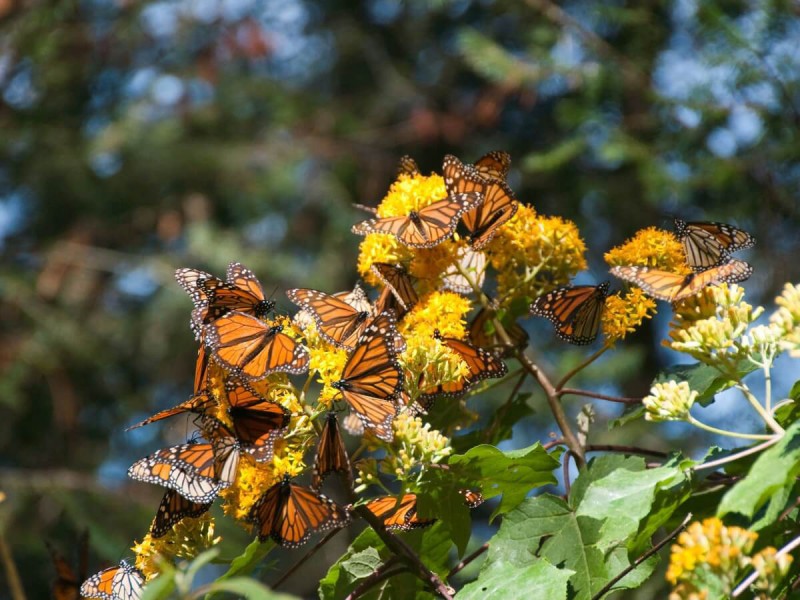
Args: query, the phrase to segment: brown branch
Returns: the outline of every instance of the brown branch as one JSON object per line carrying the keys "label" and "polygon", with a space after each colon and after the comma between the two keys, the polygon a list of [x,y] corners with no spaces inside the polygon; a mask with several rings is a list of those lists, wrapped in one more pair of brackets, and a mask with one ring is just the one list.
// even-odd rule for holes
{"label": "brown branch", "polygon": [[342,530],[342,528],[338,528],[332,531],[331,531],[324,537],[307,553],[281,576],[276,582],[271,585],[271,589],[276,589],[283,583],[304,564],[312,557],[331,539]]}
{"label": "brown branch", "polygon": [[570,458],[573,456],[571,450],[568,450],[564,453],[562,466],[563,474],[563,479],[565,490],[565,498],[569,496],[571,489],[571,484],[569,476],[569,468]]}
{"label": "brown branch", "polygon": [[396,567],[399,560],[397,556],[392,556],[380,565],[357,586],[353,590],[344,600],[354,600],[362,596],[373,587],[377,585],[381,582],[389,578],[406,570],[406,566],[400,565],[398,569],[393,567]]}
{"label": "brown branch", "polygon": [[592,452],[601,451],[617,452],[633,454],[637,454],[649,456],[653,456],[659,458],[668,458],[668,454],[664,452],[660,451],[643,448],[635,446],[604,444],[593,444],[587,446],[587,450]]}
{"label": "brown branch", "polygon": [[574,395],[592,398],[626,404],[639,404],[642,402],[642,398],[631,398],[612,396],[590,391],[571,388],[563,388],[558,391],[559,396],[570,395]]}
{"label": "brown branch", "polygon": [[596,360],[610,348],[607,344],[600,348],[600,349],[566,373],[558,383],[556,384],[555,389],[560,392],[563,389],[567,382],[579,372],[588,366]]}
{"label": "brown branch", "polygon": [[448,580],[462,570],[468,565],[488,550],[489,546],[489,542],[486,542],[475,551],[461,561],[448,573],[447,578]]}
{"label": "brown branch", "polygon": [[591,600],[599,600],[618,582],[637,567],[648,558],[656,553],[681,532],[685,528],[692,517],[692,513],[689,512],[681,524],[661,541],[634,561],[633,563],[624,569],[613,578],[598,592],[593,596]]}
{"label": "brown branch", "polygon": [[543,444],[542,445],[543,449],[548,450],[556,446],[560,445],[564,445],[564,443],[565,443],[563,438],[557,438]]}

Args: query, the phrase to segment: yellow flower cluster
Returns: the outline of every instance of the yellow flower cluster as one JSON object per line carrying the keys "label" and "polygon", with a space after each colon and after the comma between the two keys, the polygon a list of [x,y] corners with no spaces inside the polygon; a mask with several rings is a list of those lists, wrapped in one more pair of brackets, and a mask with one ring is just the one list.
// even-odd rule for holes
{"label": "yellow flower cluster", "polygon": [[140,570],[147,580],[161,573],[161,564],[175,558],[192,558],[201,552],[221,542],[222,537],[215,537],[215,522],[208,512],[199,517],[192,519],[184,519],[175,525],[172,530],[160,538],[153,538],[149,532],[141,542],[135,542],[132,549],[136,556],[135,567]]}
{"label": "yellow flower cluster", "polygon": [[632,333],[645,319],[652,318],[656,311],[656,304],[654,300],[645,295],[640,288],[632,287],[624,296],[620,293],[611,295],[606,298],[605,307],[602,317],[602,330],[606,340],[606,344],[610,345],[625,338],[628,333]]}
{"label": "yellow flower cluster", "polygon": [[688,416],[690,410],[698,395],[697,391],[691,390],[687,382],[677,382],[670,380],[665,382],[653,384],[649,395],[642,399],[643,404],[646,410],[645,418],[650,421],[662,421],[685,420]]}
{"label": "yellow flower cluster", "polygon": [[[675,319],[671,326],[669,334],[671,341],[664,341],[665,345],[677,351],[686,353],[702,362],[724,366],[732,366],[753,347],[753,340],[745,336],[749,326],[764,310],[760,307],[755,309],[743,300],[745,290],[739,286],[723,284],[706,288],[697,297],[685,299],[675,307]],[[756,333],[763,338],[764,332],[760,331]]]}
{"label": "yellow flower cluster", "polygon": [[447,347],[434,337],[435,331],[439,330],[440,336],[461,339],[466,335],[465,318],[471,307],[469,300],[455,293],[436,291],[423,296],[417,304],[403,319],[399,326],[406,343],[406,349],[398,358],[407,373],[406,381],[408,393],[415,399],[418,392],[416,388],[420,375],[424,374],[425,387],[432,387],[442,383],[451,382],[468,375],[469,371],[460,356],[451,353]]}
{"label": "yellow flower cluster", "polygon": [[792,357],[800,357],[800,285],[787,284],[784,287],[782,294],[776,298],[777,309],[771,316],[769,323],[781,331],[780,347],[789,352]]}
{"label": "yellow flower cluster", "polygon": [[[360,274],[367,282],[375,286],[381,285],[370,268],[374,262],[383,262],[393,264],[409,264],[418,253],[417,265],[410,269],[413,274],[425,276],[434,268],[424,268],[426,258],[430,260],[447,254],[447,247],[453,244],[441,244],[446,248],[440,249],[434,248],[426,252],[415,252],[398,241],[394,236],[386,234],[368,234],[360,244],[357,268]],[[443,178],[439,175],[434,174],[429,176],[418,175],[414,176],[402,175],[391,185],[389,191],[377,208],[377,216],[381,218],[407,215],[412,210],[416,211],[446,197],[447,193]],[[451,256],[447,265],[452,263]],[[433,265],[439,261],[432,261]]]}
{"label": "yellow flower cluster", "polygon": [[717,580],[723,594],[730,594],[747,568],[754,568],[761,574],[755,588],[769,591],[785,575],[791,562],[791,556],[776,557],[775,548],[767,548],[753,556],[749,556],[759,534],[737,527],[726,527],[718,518],[712,517],[700,522],[694,522],[678,538],[677,543],[672,546],[669,566],[666,576],[667,581],[675,587],[669,596],[670,600],[686,600],[706,597],[702,594],[707,590],[710,576]]}
{"label": "yellow flower cluster", "polygon": [[610,266],[627,265],[649,267],[684,275],[689,274],[691,270],[688,265],[682,244],[672,233],[654,227],[650,227],[637,232],[633,238],[607,252],[604,256],[605,260]]}
{"label": "yellow flower cluster", "polygon": [[544,217],[537,215],[532,207],[520,204],[516,214],[499,231],[488,247],[491,264],[497,271],[497,295],[504,308],[520,297],[528,302],[556,286],[566,284],[575,274],[586,268],[585,245],[575,224],[559,217]]}
{"label": "yellow flower cluster", "polygon": [[407,413],[401,413],[395,419],[393,423],[398,450],[395,454],[389,455],[383,460],[384,471],[392,473],[401,479],[405,479],[410,472],[421,465],[438,463],[452,453],[449,439],[438,431],[431,428],[430,423],[424,423],[420,418]]}

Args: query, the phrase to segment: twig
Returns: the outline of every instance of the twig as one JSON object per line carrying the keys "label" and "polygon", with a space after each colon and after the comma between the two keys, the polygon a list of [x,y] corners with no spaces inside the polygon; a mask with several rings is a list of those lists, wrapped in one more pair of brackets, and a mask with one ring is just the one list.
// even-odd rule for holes
{"label": "twig", "polygon": [[569,395],[574,395],[592,398],[626,404],[639,404],[642,402],[642,398],[637,398],[619,397],[607,395],[587,390],[583,390],[571,388],[563,388],[558,391],[558,396]]}
{"label": "twig", "polygon": [[599,600],[618,582],[637,567],[648,558],[656,553],[681,532],[685,528],[692,517],[692,513],[688,513],[682,523],[665,538],[637,559],[630,565],[624,569],[613,578],[598,592],[592,598],[592,600]]}
{"label": "twig", "polygon": [[565,374],[560,381],[556,384],[555,388],[557,391],[561,391],[569,380],[575,375],[595,361],[611,347],[607,345],[605,345],[597,351]]}
{"label": "twig", "polygon": [[480,556],[487,551],[490,543],[486,542],[471,554],[458,563],[448,574],[447,577],[448,580],[452,578],[455,575]]}
{"label": "twig", "polygon": [[565,497],[569,496],[571,489],[571,484],[569,476],[569,465],[572,454],[571,450],[567,450],[564,454],[562,467],[563,471],[563,476],[565,491]]}
{"label": "twig", "polygon": [[[742,594],[759,576],[759,572],[756,570],[745,579],[733,590],[732,597],[734,598]],[[782,556],[789,553],[800,545],[800,536],[794,539],[775,553],[774,557],[776,560]]]}
{"label": "twig", "polygon": [[788,508],[784,510],[778,518],[778,521],[782,521],[796,508],[800,505],[800,496],[794,501]]}
{"label": "twig", "polygon": [[542,445],[543,449],[548,450],[554,447],[559,445],[563,445],[565,443],[563,438],[557,438],[543,444]]}
{"label": "twig", "polygon": [[308,560],[312,557],[331,539],[342,530],[342,528],[338,528],[332,531],[331,531],[324,537],[307,553],[297,562],[279,578],[276,582],[271,585],[271,588],[276,589],[283,583],[304,564]]}
{"label": "twig", "polygon": [[405,569],[401,564],[399,569],[393,569],[399,561],[398,557],[392,556],[380,565],[357,586],[353,590],[344,600],[354,600],[363,595],[374,586],[395,574]]}
{"label": "twig", "polygon": [[649,456],[653,456],[659,458],[667,458],[668,454],[664,452],[634,446],[624,445],[600,444],[587,445],[587,452],[602,451],[619,452],[624,453],[637,454]]}
{"label": "twig", "polygon": [[26,596],[21,581],[20,576],[11,552],[10,548],[7,543],[4,535],[0,534],[0,556],[6,573],[6,577],[12,600],[26,600]]}
{"label": "twig", "polygon": [[782,437],[775,436],[772,438],[762,443],[735,454],[731,455],[693,467],[693,471],[707,470],[705,469],[716,468],[720,466],[758,452],[771,446],[778,442]]}

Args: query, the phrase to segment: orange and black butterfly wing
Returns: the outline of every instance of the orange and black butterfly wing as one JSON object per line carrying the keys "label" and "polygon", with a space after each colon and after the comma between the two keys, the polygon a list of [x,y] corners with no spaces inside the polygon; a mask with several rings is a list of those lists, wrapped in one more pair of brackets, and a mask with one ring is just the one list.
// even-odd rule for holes
{"label": "orange and black butterfly wing", "polygon": [[172,416],[186,412],[203,413],[210,407],[215,404],[215,400],[206,392],[204,391],[193,396],[187,400],[171,408],[159,412],[146,419],[127,428],[126,431],[134,429]]}
{"label": "orange and black butterfly wing", "polygon": [[391,291],[399,303],[405,311],[410,310],[419,300],[418,296],[413,286],[413,281],[407,271],[402,267],[385,263],[378,262],[371,265],[371,269],[375,274]]}
{"label": "orange and black butterfly wing", "polygon": [[747,279],[752,275],[753,271],[752,266],[745,262],[735,259],[731,259],[726,263],[721,265],[693,275],[678,293],[674,294],[673,302],[681,300],[696,294],[706,287],[723,283],[733,284],[738,283]]}
{"label": "orange and black butterfly wing", "polygon": [[393,440],[392,422],[396,413],[396,399],[403,389],[403,371],[396,359],[395,343],[396,331],[393,317],[388,312],[377,316],[367,329],[344,367],[341,380],[333,385],[341,391],[343,397],[366,427],[378,437],[387,441]]}
{"label": "orange and black butterfly wing", "polygon": [[237,310],[261,318],[265,317],[275,306],[274,302],[266,298],[261,284],[253,272],[239,263],[235,262],[229,265],[226,277],[228,286],[220,289],[216,292],[213,301],[224,311]]}
{"label": "orange and black butterfly wing", "polygon": [[176,491],[188,500],[200,503],[207,503],[212,501],[227,483],[219,481],[217,474],[216,460],[212,444],[206,443],[201,444],[189,443],[160,450],[134,463],[128,470],[129,477],[136,480],[163,486]]}
{"label": "orange and black butterfly wing", "polygon": [[208,511],[212,503],[197,503],[185,498],[173,490],[168,490],[162,499],[151,527],[150,531],[152,538],[158,538],[162,537],[171,530],[173,526],[185,518],[196,518]]}
{"label": "orange and black butterfly wing", "polygon": [[723,264],[727,262],[732,252],[751,247],[755,244],[755,239],[748,233],[731,225],[715,222],[687,222],[675,218],[676,235],[682,242],[689,266],[697,273]]}
{"label": "orange and black butterfly wing", "polygon": [[415,494],[407,493],[399,500],[394,496],[382,496],[372,500],[366,504],[367,509],[383,521],[384,527],[388,530],[405,531],[428,526],[434,523],[437,519],[420,519],[417,514],[417,499]]}
{"label": "orange and black butterfly wing", "polygon": [[464,193],[479,193],[484,200],[475,207],[464,213],[462,220],[469,233],[470,245],[476,250],[482,249],[495,235],[499,227],[511,218],[517,211],[518,203],[511,189],[500,179],[485,179],[472,167],[464,164],[454,156],[448,155],[444,158],[443,173],[446,188],[449,194]]}
{"label": "orange and black butterfly wing", "polygon": [[511,157],[506,151],[490,151],[474,163],[474,167],[478,174],[485,179],[492,179],[505,181],[511,164]]}
{"label": "orange and black butterfly wing", "polygon": [[216,318],[212,313],[210,306],[211,297],[217,288],[226,286],[225,282],[210,274],[199,270],[187,268],[176,269],[175,278],[190,297],[194,305],[191,315],[190,326],[197,340],[201,338],[204,325]]}
{"label": "orange and black butterfly wing", "polygon": [[123,561],[119,566],[111,567],[93,575],[83,582],[80,589],[81,596],[87,598],[98,598],[102,600],[140,600],[145,580],[141,572]]}
{"label": "orange and black butterfly wing", "polygon": [[230,407],[229,412],[233,425],[233,433],[244,449],[253,456],[256,461],[260,462],[271,460],[275,441],[283,436],[290,419],[290,413],[280,405],[269,401],[242,384],[229,379],[226,383],[226,393]]}
{"label": "orange and black butterfly wing", "polygon": [[355,308],[345,301],[319,291],[310,289],[293,289],[287,291],[287,295],[292,302],[310,311],[315,321],[319,334],[327,341],[337,347],[352,350],[368,323],[370,311],[360,311]]}
{"label": "orange and black butterfly wing", "polygon": [[722,283],[738,283],[745,280],[751,276],[753,271],[752,266],[743,261],[732,259],[722,265],[694,274],[682,275],[645,267],[633,266],[616,266],[611,269],[611,273],[641,288],[649,295],[658,299],[670,302],[676,302],[697,294],[705,287]]}
{"label": "orange and black butterfly wing", "polygon": [[271,538],[281,546],[291,548],[298,547],[306,542],[312,534],[333,528],[343,526],[349,522],[349,516],[347,512],[323,495],[293,484],[286,478],[281,482],[277,483],[267,490],[251,509],[250,517],[257,523],[259,540],[264,541]]}
{"label": "orange and black butterfly wing", "polygon": [[397,170],[397,175],[416,176],[422,174],[415,160],[411,156],[405,155],[400,158]]}
{"label": "orange and black butterfly wing", "polygon": [[471,389],[475,384],[484,379],[502,377],[508,372],[505,364],[493,354],[488,351],[463,341],[452,338],[444,338],[438,335],[438,330],[436,335],[451,351],[455,353],[466,363],[469,370],[469,375],[462,379],[441,384],[432,390],[423,390],[419,399],[423,406],[429,406],[436,397],[459,397]]}
{"label": "orange and black butterfly wing", "polygon": [[352,472],[349,458],[338,424],[335,412],[330,412],[327,418],[319,439],[312,475],[312,488],[318,490],[326,476],[332,473],[338,473],[345,477],[348,482],[352,479]]}
{"label": "orange and black butterfly wing", "polygon": [[470,508],[475,508],[483,503],[485,499],[480,492],[476,490],[466,489],[460,489],[459,492],[464,498],[464,503]]}
{"label": "orange and black butterfly wing", "polygon": [[595,340],[600,326],[601,318],[609,288],[608,281],[596,286],[567,286],[558,288],[538,298],[531,306],[531,314],[547,318],[555,326],[558,337],[570,343],[577,345],[584,345],[589,344]]}
{"label": "orange and black butterfly wing", "polygon": [[297,374],[303,372],[307,369],[309,358],[307,351],[293,339],[282,332],[282,327],[269,325],[254,317],[243,313],[235,311],[213,322],[206,331],[206,342],[216,360],[228,370],[247,379],[254,380],[262,379],[271,373],[279,371]]}
{"label": "orange and black butterfly wing", "polygon": [[56,571],[56,576],[52,586],[52,592],[54,600],[80,600],[80,589],[81,580],[85,575],[78,575],[67,561],[50,543],[46,542],[46,544]]}

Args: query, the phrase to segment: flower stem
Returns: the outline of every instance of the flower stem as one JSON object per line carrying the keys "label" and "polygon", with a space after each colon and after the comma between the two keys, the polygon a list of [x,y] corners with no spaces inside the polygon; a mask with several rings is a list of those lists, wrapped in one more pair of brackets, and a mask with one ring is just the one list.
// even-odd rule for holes
{"label": "flower stem", "polygon": [[772,415],[771,404],[771,363],[765,360],[763,365],[765,381],[765,409],[768,414]]}
{"label": "flower stem", "polygon": [[752,393],[745,383],[737,383],[736,388],[740,390],[751,405],[762,418],[767,425],[777,434],[781,435],[784,433],[784,429],[778,424],[770,413],[766,410]]}
{"label": "flower stem", "polygon": [[561,388],[558,392],[558,396],[573,395],[592,398],[625,404],[641,404],[643,398],[629,398],[613,396],[603,394],[587,390],[568,388]]}
{"label": "flower stem", "polygon": [[773,445],[779,441],[781,437],[776,435],[764,442],[740,452],[712,461],[698,465],[692,468],[696,471],[716,468],[723,465],[740,459],[752,454],[757,453]]}
{"label": "flower stem", "polygon": [[[744,580],[733,590],[732,597],[734,598],[742,594],[759,576],[759,572],[756,570]],[[795,538],[776,552],[774,556],[776,560],[782,556],[789,553],[800,545],[800,536]]]}
{"label": "flower stem", "polygon": [[567,382],[579,372],[588,366],[597,359],[611,347],[609,345],[605,345],[596,352],[590,356],[584,361],[566,373],[558,383],[556,384],[555,389],[559,391],[565,386]]}
{"label": "flower stem", "polygon": [[772,436],[765,434],[751,434],[734,432],[717,428],[706,424],[698,420],[691,415],[688,415],[688,422],[699,428],[718,435],[737,438],[755,440],[772,440],[774,436]]}

